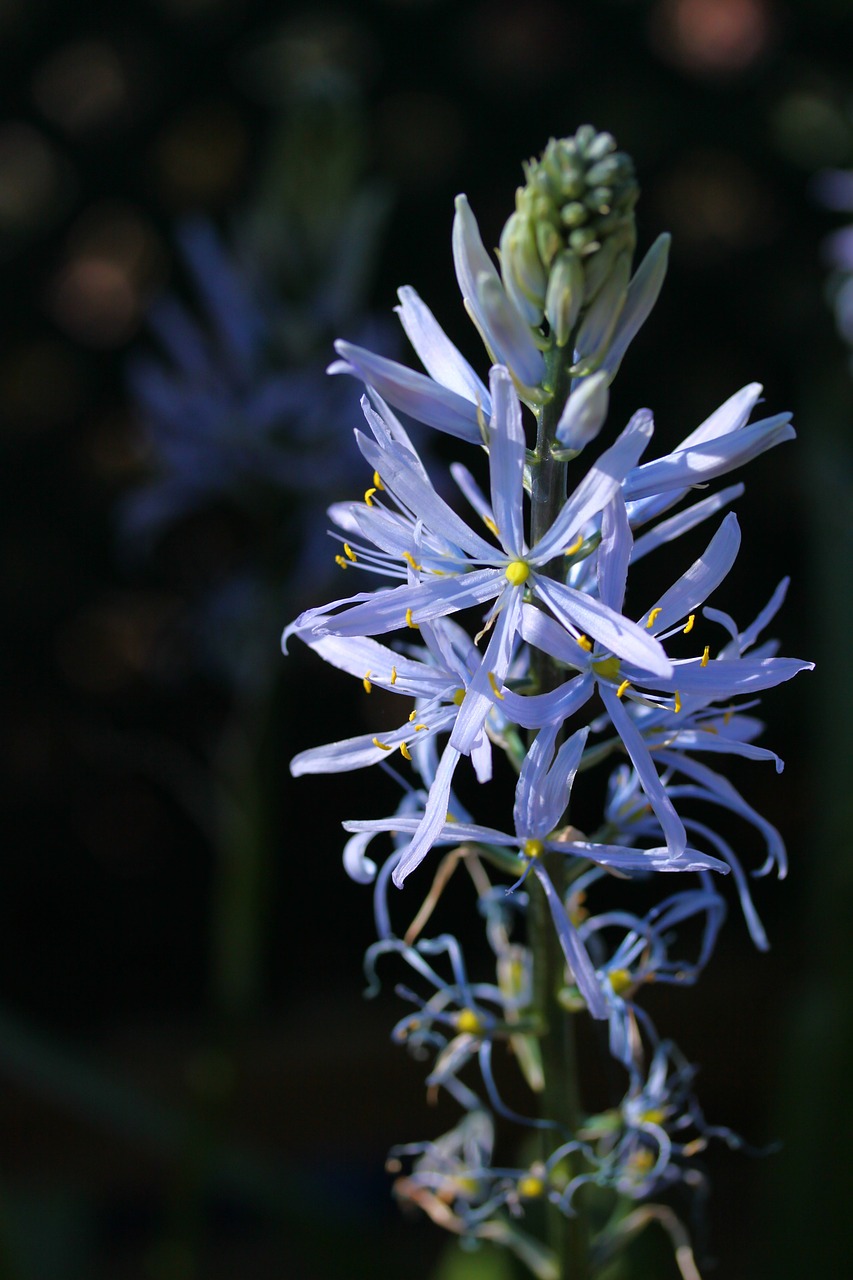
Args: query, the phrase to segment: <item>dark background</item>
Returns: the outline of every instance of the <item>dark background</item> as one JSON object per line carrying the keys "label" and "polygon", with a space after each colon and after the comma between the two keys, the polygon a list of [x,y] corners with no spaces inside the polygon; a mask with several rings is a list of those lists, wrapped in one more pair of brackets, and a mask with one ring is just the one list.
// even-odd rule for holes
{"label": "dark background", "polygon": [[[225,572],[246,530],[217,504],[142,560],[123,549],[116,513],[149,465],[126,384],[127,354],[147,345],[145,310],[164,287],[189,293],[173,248],[176,222],[203,211],[225,232],[248,201],[292,103],[293,47],[338,70],[361,106],[364,178],[383,182],[392,199],[368,299],[376,315],[389,316],[398,284],[414,284],[467,355],[481,360],[457,296],[449,248],[453,195],[466,190],[489,246],[497,242],[525,158],[586,120],[611,131],[634,159],[641,184],[640,250],[662,230],[673,231],[671,270],[659,306],[628,356],[613,393],[617,422],[643,404],[655,410],[658,450],[673,445],[744,382],[762,381],[769,413],[793,409],[800,440],[750,465],[738,511],[745,537],[739,564],[714,603],[747,622],[786,572],[795,580],[775,629],[784,653],[821,660],[822,671],[767,697],[765,740],[788,761],[781,779],[768,766],[744,764],[735,781],[786,835],[793,869],[786,885],[761,880],[755,891],[774,949],[757,955],[735,910],[699,989],[655,1004],[655,1017],[701,1067],[698,1086],[706,1114],[761,1146],[781,1137],[784,1152],[766,1158],[712,1151],[704,1259],[725,1279],[821,1274],[848,1236],[850,1101],[849,819],[849,442],[853,387],[828,300],[820,240],[844,221],[818,207],[809,182],[825,166],[853,166],[853,15],[844,0],[589,0],[585,3],[385,0],[343,5],[174,0],[103,7],[5,0],[0,5],[0,397],[2,515],[4,855],[0,867],[0,1243],[10,1277],[431,1275],[444,1242],[435,1230],[401,1221],[381,1166],[391,1143],[438,1133],[442,1118],[423,1104],[420,1069],[387,1041],[398,1006],[361,1001],[360,954],[371,939],[370,892],[348,883],[339,865],[340,819],[382,812],[362,777],[290,780],[285,762],[295,750],[367,728],[357,694],[302,652],[282,661],[256,747],[271,857],[264,869],[251,992],[230,1005],[216,979],[217,913],[223,891],[217,782],[234,753],[235,688],[195,658],[191,641],[199,584]],[[306,590],[281,597],[281,625],[313,599]]]}

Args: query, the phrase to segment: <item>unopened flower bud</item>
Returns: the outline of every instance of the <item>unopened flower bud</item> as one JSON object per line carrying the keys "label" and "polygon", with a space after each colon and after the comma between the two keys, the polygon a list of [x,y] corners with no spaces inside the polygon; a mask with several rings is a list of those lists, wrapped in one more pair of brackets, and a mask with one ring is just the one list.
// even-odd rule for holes
{"label": "unopened flower bud", "polygon": [[545,315],[558,347],[563,347],[569,341],[580,311],[584,296],[584,277],[583,268],[577,255],[570,250],[563,250],[553,264],[548,282],[545,303]]}
{"label": "unopened flower bud", "polygon": [[546,271],[539,256],[533,224],[525,213],[516,212],[508,220],[501,235],[500,248],[501,268],[504,285],[512,301],[532,326],[541,323],[547,283]]}
{"label": "unopened flower bud", "polygon": [[596,372],[577,381],[567,400],[556,429],[556,438],[562,448],[579,452],[599,434],[607,415],[609,402],[608,377],[604,372]]}

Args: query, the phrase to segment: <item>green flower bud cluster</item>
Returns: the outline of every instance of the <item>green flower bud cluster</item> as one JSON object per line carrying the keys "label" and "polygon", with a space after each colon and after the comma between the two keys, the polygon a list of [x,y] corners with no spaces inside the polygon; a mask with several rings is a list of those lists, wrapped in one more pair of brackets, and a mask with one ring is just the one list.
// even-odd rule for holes
{"label": "green flower bud cluster", "polygon": [[580,317],[614,273],[618,277],[629,271],[636,240],[633,212],[639,193],[630,156],[617,150],[613,136],[585,124],[570,138],[550,140],[541,158],[525,164],[525,185],[516,191],[516,209],[504,226],[500,246],[503,283],[515,306],[535,328],[546,318],[552,339],[564,347]]}

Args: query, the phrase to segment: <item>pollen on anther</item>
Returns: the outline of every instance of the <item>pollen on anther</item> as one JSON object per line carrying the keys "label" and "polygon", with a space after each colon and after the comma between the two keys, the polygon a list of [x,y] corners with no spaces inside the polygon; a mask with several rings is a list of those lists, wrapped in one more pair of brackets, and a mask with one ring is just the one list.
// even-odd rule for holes
{"label": "pollen on anther", "polygon": [[378,738],[374,736],[372,740],[373,745],[380,749],[384,751],[390,751],[394,749],[391,745],[381,742]]}
{"label": "pollen on anther", "polygon": [[587,652],[591,651],[593,647],[592,641],[584,634],[583,634],[576,638],[579,646]]}
{"label": "pollen on anther", "polygon": [[402,558],[406,560],[413,570],[419,571],[423,568],[415,559],[411,552],[405,551],[402,554]]}
{"label": "pollen on anther", "polygon": [[708,644],[704,648],[700,666],[704,667],[708,665],[710,653],[710,648]]}
{"label": "pollen on anther", "polygon": [[674,703],[673,710],[676,714],[680,712],[682,707],[682,704],[679,692],[677,689],[674,693]]}
{"label": "pollen on anther", "polygon": [[397,670],[396,666],[392,666],[390,678],[390,682],[392,686],[396,684],[398,676]]}
{"label": "pollen on anther", "polygon": [[343,549],[347,559],[353,562],[357,562],[357,557],[348,543],[345,542],[343,545]]}
{"label": "pollen on anther", "polygon": [[646,625],[646,629],[650,629],[654,624],[656,619],[662,611],[662,605],[651,610]]}
{"label": "pollen on anther", "polygon": [[689,634],[693,628],[695,621],[695,613],[691,613],[688,618],[687,622],[683,629],[683,634]]}
{"label": "pollen on anther", "polygon": [[495,537],[500,537],[497,524],[492,517],[484,516],[483,519],[486,526]]}
{"label": "pollen on anther", "polygon": [[373,472],[373,482],[376,489],[380,490],[384,490],[385,487],[377,470]]}
{"label": "pollen on anther", "polygon": [[412,608],[407,608],[405,616],[405,621],[407,626],[412,629],[419,629],[419,625],[413,621]]}
{"label": "pollen on anther", "polygon": [[500,700],[504,700],[504,694],[500,692],[494,672],[491,671],[487,673],[490,686],[496,697]]}
{"label": "pollen on anther", "polygon": [[365,674],[362,681],[364,689],[367,694],[370,694],[372,690],[372,684],[370,680],[371,671],[368,669]]}
{"label": "pollen on anther", "polygon": [[400,751],[405,759],[411,761],[412,757],[410,753],[409,749],[405,741],[400,743]]}
{"label": "pollen on anther", "polygon": [[530,573],[530,567],[524,560],[516,560],[509,563],[506,568],[505,573],[506,578],[509,583],[514,586],[522,586],[527,580]]}
{"label": "pollen on anther", "polygon": [[340,555],[335,555],[335,563],[344,570],[348,567],[348,562],[344,557]]}
{"label": "pollen on anther", "polygon": [[364,501],[367,506],[370,507],[374,506],[373,497],[377,491],[376,487],[369,487],[364,494]]}
{"label": "pollen on anther", "polygon": [[616,696],[621,699],[626,691],[630,686],[630,682],[628,679],[624,679],[618,687],[616,691]]}
{"label": "pollen on anther", "polygon": [[584,538],[582,533],[579,533],[574,541],[565,549],[564,554],[566,556],[574,555],[580,548],[583,544]]}

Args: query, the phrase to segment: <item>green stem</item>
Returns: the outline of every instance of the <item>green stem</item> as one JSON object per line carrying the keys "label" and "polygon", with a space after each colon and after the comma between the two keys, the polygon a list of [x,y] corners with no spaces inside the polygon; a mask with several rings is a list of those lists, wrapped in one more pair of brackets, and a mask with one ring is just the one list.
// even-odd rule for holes
{"label": "green stem", "polygon": [[[545,1085],[541,1097],[542,1115],[575,1134],[581,1118],[573,1016],[559,1002],[559,993],[564,984],[565,960],[544,893],[535,877],[530,877],[529,941],[533,956],[534,1012],[544,1029],[541,1044]],[[561,351],[553,349],[549,372],[553,396],[539,413],[535,459],[531,477],[531,544],[535,544],[550,528],[566,501],[566,462],[556,460],[552,454],[558,417],[569,390],[568,362]],[[582,1199],[575,1198],[576,1214],[570,1219],[549,1203],[547,1211],[548,1240],[557,1258],[560,1280],[589,1280],[589,1232]],[[556,687],[561,677],[551,657],[535,649],[530,659],[540,692]],[[559,894],[566,889],[566,864],[561,855],[546,855],[545,866]],[[557,557],[546,570],[556,580],[562,580],[562,559]],[[554,1137],[546,1132],[543,1141],[548,1145]]]}

